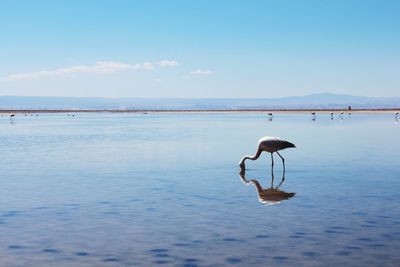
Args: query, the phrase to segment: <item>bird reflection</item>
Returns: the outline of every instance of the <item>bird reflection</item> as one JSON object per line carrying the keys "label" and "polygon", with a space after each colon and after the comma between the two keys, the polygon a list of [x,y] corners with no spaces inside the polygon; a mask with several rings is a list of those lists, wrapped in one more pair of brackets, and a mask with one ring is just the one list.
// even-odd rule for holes
{"label": "bird reflection", "polygon": [[261,203],[265,205],[270,205],[279,204],[281,201],[286,200],[294,196],[296,194],[293,192],[286,192],[279,189],[283,181],[282,180],[278,186],[274,188],[273,183],[273,178],[271,181],[271,187],[266,189],[264,189],[258,181],[259,180],[254,179],[248,180],[245,175],[245,170],[240,171],[240,178],[242,182],[246,185],[252,184],[255,186],[258,193],[258,198],[260,202]]}

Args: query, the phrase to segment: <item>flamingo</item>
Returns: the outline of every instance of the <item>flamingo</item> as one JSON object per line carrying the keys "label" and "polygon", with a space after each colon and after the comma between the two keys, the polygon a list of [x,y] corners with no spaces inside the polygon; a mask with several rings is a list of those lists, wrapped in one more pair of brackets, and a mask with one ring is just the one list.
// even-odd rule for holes
{"label": "flamingo", "polygon": [[342,110],[339,114],[339,116],[342,120],[344,118],[342,117],[344,113]]}
{"label": "flamingo", "polygon": [[263,151],[271,153],[271,162],[272,160],[271,166],[272,180],[274,177],[273,168],[274,164],[273,153],[275,152],[278,154],[282,161],[283,165],[283,172],[282,183],[285,179],[285,161],[278,151],[288,148],[295,147],[295,145],[278,137],[270,137],[266,136],[259,139],[258,148],[255,155],[251,156],[247,155],[243,157],[239,163],[240,168],[245,171],[245,160],[249,159],[255,161],[253,160],[257,160],[260,156]]}
{"label": "flamingo", "polygon": [[311,112],[313,122],[316,118],[316,113],[315,112]]}

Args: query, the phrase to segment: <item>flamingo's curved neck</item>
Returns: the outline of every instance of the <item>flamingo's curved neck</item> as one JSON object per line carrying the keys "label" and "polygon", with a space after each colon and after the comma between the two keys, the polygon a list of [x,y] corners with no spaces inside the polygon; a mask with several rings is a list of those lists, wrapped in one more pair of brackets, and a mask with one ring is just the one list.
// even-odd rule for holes
{"label": "flamingo's curved neck", "polygon": [[260,146],[256,152],[256,154],[252,156],[248,155],[244,156],[240,162],[241,165],[243,165],[245,161],[245,160],[249,159],[251,160],[255,160],[259,158],[262,152],[262,148],[261,150]]}
{"label": "flamingo's curved neck", "polygon": [[251,156],[246,156],[249,158],[247,159],[253,160],[257,160],[260,156],[262,152],[262,150],[259,146],[258,150],[257,150],[255,155]]}

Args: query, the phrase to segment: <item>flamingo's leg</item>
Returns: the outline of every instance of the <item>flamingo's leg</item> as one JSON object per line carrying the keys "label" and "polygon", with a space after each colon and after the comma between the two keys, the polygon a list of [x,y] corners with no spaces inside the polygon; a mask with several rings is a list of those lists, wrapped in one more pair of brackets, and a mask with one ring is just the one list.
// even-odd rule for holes
{"label": "flamingo's leg", "polygon": [[273,153],[271,153],[271,177],[272,175],[271,184],[271,188],[273,188],[274,177],[274,173],[273,169],[274,165]]}
{"label": "flamingo's leg", "polygon": [[279,185],[278,186],[278,187],[282,184],[285,179],[285,159],[281,156],[279,152],[278,151],[276,152],[282,160],[283,166],[283,174],[282,179]]}

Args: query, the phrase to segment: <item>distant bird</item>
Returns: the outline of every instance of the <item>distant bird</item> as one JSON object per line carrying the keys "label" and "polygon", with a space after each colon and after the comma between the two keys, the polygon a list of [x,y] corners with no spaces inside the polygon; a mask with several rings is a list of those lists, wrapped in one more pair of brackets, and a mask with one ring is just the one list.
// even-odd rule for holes
{"label": "distant bird", "polygon": [[15,119],[15,114],[10,114],[10,121],[14,119]]}
{"label": "distant bird", "polygon": [[312,118],[312,120],[315,120],[316,118],[316,113],[315,112],[311,112]]}
{"label": "distant bird", "polygon": [[269,113],[267,114],[269,117],[273,117],[273,113]]}
{"label": "distant bird", "polygon": [[333,120],[333,117],[334,113],[332,112],[330,112],[331,120]]}
{"label": "distant bird", "polygon": [[312,121],[314,121],[316,120],[316,113],[315,112],[311,112],[312,118],[311,117]]}
{"label": "distant bird", "polygon": [[263,151],[271,153],[271,169],[272,177],[274,177],[273,168],[274,164],[273,153],[276,152],[282,160],[283,166],[283,176],[282,181],[284,181],[285,177],[285,161],[278,151],[288,148],[295,147],[295,145],[278,137],[270,137],[266,136],[259,139],[258,148],[255,155],[251,156],[247,155],[242,158],[239,164],[240,168],[245,171],[245,160],[249,159],[255,161],[253,160],[257,160],[260,156]]}
{"label": "distant bird", "polygon": [[398,119],[399,113],[400,112],[396,112],[395,115],[395,119]]}
{"label": "distant bird", "polygon": [[342,120],[343,118],[343,116],[344,112],[342,110],[339,114],[339,116]]}

